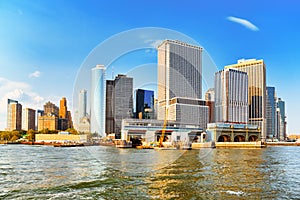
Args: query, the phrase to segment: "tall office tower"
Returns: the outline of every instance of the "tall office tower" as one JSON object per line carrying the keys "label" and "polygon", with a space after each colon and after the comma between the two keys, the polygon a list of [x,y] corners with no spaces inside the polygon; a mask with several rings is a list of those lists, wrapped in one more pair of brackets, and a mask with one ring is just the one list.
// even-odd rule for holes
{"label": "tall office tower", "polygon": [[9,131],[16,130],[21,130],[22,126],[22,105],[15,100],[8,99],[7,110],[7,130],[11,130]]}
{"label": "tall office tower", "polygon": [[65,97],[62,97],[62,99],[60,101],[59,113],[59,117],[58,130],[64,130],[68,129],[68,125],[67,112],[67,102]]}
{"label": "tall office tower", "polygon": [[79,100],[78,111],[75,118],[77,121],[76,120],[77,127],[75,128],[79,131],[78,132],[86,133],[90,132],[90,120],[87,113],[87,90],[80,90],[79,93]]}
{"label": "tall office tower", "polygon": [[58,117],[59,115],[59,108],[54,104],[49,101],[44,105],[44,114],[46,115],[50,114],[54,115]]}
{"label": "tall office tower", "polygon": [[179,97],[201,99],[202,95],[202,48],[178,41],[166,40],[158,46],[158,101],[168,100],[175,97]]}
{"label": "tall office tower", "polygon": [[277,116],[276,113],[276,109],[277,105],[276,104],[276,100],[275,87],[267,87],[267,90],[266,95],[267,93],[266,100],[266,131],[267,137],[269,137],[271,138],[276,135],[275,128],[275,121]]}
{"label": "tall office tower", "polygon": [[[157,119],[162,120],[166,118],[169,119],[175,119],[170,115],[175,116],[179,116],[179,109],[178,111],[178,115],[176,110],[169,110],[166,117],[166,109],[174,109],[179,106],[182,108],[184,107],[181,105],[174,105],[181,103],[176,103],[171,106],[171,100],[175,98],[184,99],[185,104],[184,108],[187,108],[188,104],[185,103],[190,102],[192,103],[189,108],[197,107],[201,104],[197,105],[193,104],[194,100],[201,101],[202,93],[202,48],[198,46],[191,45],[183,42],[170,40],[166,40],[158,46],[158,101],[159,102]],[[180,109],[180,116],[188,116],[183,112],[188,112],[189,109],[184,109]],[[198,118],[193,120],[193,121],[198,123],[202,120]],[[187,101],[188,98],[192,101]],[[185,120],[184,118],[179,121]],[[201,114],[197,117],[199,117],[203,114]],[[171,115],[168,113],[172,113]]]}
{"label": "tall office tower", "polygon": [[71,114],[71,111],[67,111],[67,115],[68,127],[66,128],[73,128],[73,122]]}
{"label": "tall office tower", "polygon": [[210,88],[210,90],[209,88],[205,94],[206,107],[207,105],[209,109],[209,123],[214,123],[215,121],[215,92],[214,88]]}
{"label": "tall office tower", "polygon": [[243,123],[248,123],[249,118],[248,115],[248,76],[246,72],[244,72],[232,69],[225,69],[215,73],[215,118],[216,122],[220,122]]}
{"label": "tall office tower", "polygon": [[87,90],[80,90],[79,92],[79,96],[78,111],[78,118],[80,119],[87,116]]}
{"label": "tall office tower", "polygon": [[262,140],[264,141],[266,137],[266,69],[265,64],[263,60],[249,59],[251,60],[240,59],[237,64],[230,65],[225,67],[226,68],[236,69],[237,70],[246,72],[248,75],[248,93],[249,115],[249,123],[252,124],[259,125],[261,130]]}
{"label": "tall office tower", "polygon": [[105,136],[105,105],[106,97],[105,93],[106,93],[105,89],[106,89],[105,69],[104,65],[96,65],[96,67],[92,68],[91,71],[91,93],[90,91],[91,99],[90,97],[91,105],[91,115],[90,113],[91,119],[91,132],[100,134],[101,136]]}
{"label": "tall office tower", "polygon": [[125,75],[119,75],[115,78],[114,89],[114,110],[115,128],[115,133],[119,135],[119,137],[121,133],[122,119],[131,118],[133,117],[133,78],[129,77]]}
{"label": "tall office tower", "polygon": [[59,118],[67,118],[67,101],[65,97],[61,97],[63,98],[60,100],[59,116]]}
{"label": "tall office tower", "polygon": [[135,92],[136,104],[136,116],[134,117],[141,119],[154,119],[154,91],[139,89],[138,88]]}
{"label": "tall office tower", "polygon": [[34,109],[28,108],[24,108],[22,112],[22,129],[27,131],[31,129],[34,130],[36,129],[35,125],[36,117],[36,111]]}
{"label": "tall office tower", "polygon": [[105,130],[107,134],[114,133],[115,133],[114,126],[115,128],[114,110],[115,105],[114,102],[114,80],[107,80],[106,83],[106,117],[105,126]]}
{"label": "tall office tower", "polygon": [[280,130],[278,135],[280,136],[278,138],[281,140],[285,140],[287,137],[286,127],[287,125],[286,119],[285,106],[285,102],[280,98],[278,98],[277,101],[277,107],[280,113],[279,122],[280,120],[279,130]]}
{"label": "tall office tower", "polygon": [[107,84],[106,89],[107,94],[106,95],[106,128],[107,134],[112,133],[116,133],[116,138],[120,138],[122,122],[123,119],[133,118],[133,97],[132,99],[133,93],[133,78],[122,75],[119,74],[114,80],[109,80],[105,83]]}

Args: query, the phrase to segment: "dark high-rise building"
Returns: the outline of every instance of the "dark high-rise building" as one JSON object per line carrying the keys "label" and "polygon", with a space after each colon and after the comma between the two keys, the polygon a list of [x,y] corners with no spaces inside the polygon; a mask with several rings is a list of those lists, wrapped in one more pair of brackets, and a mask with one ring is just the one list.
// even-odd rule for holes
{"label": "dark high-rise building", "polygon": [[115,127],[114,112],[114,80],[107,80],[106,83],[106,116],[105,127],[105,131],[107,134],[116,132],[115,131],[114,128]]}
{"label": "dark high-rise building", "polygon": [[122,121],[123,119],[132,118],[133,112],[133,100],[132,96],[133,92],[133,78],[128,77],[125,75],[119,75],[113,80],[107,81],[106,92],[109,94],[106,94],[106,109],[109,109],[105,112],[106,114],[106,132],[107,134],[111,133],[115,133],[117,138],[120,137],[121,131]]}
{"label": "dark high-rise building", "polygon": [[266,122],[267,132],[267,136],[272,138],[272,137],[276,135],[275,130],[275,126],[276,116],[276,100],[275,91],[275,87],[267,87],[266,105]]}
{"label": "dark high-rise building", "polygon": [[287,124],[286,120],[285,105],[285,101],[284,101],[280,98],[278,98],[277,101],[277,111],[278,117],[276,122],[277,130],[277,134],[278,139],[283,140],[285,140],[287,137],[286,128]]}
{"label": "dark high-rise building", "polygon": [[13,130],[21,130],[22,126],[22,105],[15,100],[8,99],[7,108],[7,129],[12,131]]}
{"label": "dark high-rise building", "polygon": [[137,89],[136,92],[136,118],[145,119],[153,119],[154,117],[154,91],[139,89]]}

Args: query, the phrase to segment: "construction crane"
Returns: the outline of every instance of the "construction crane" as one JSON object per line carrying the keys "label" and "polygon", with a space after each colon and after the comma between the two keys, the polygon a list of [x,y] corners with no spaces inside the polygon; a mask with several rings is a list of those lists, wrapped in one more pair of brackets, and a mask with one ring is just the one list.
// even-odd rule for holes
{"label": "construction crane", "polygon": [[162,133],[159,139],[159,145],[157,146],[162,147],[163,147],[163,143],[165,135],[165,134],[166,129],[167,125],[168,120],[167,122],[168,111],[168,107],[166,107],[165,117],[163,126]]}

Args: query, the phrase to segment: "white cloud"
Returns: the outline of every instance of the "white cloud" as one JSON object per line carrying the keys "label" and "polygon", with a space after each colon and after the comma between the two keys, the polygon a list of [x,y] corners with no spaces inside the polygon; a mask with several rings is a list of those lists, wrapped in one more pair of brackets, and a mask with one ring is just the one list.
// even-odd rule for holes
{"label": "white cloud", "polygon": [[29,74],[28,77],[31,78],[36,78],[40,77],[41,73],[42,72],[35,70],[37,71],[33,71],[35,72]]}
{"label": "white cloud", "polygon": [[259,31],[259,28],[249,21],[245,19],[235,17],[231,16],[227,17],[227,20],[240,24],[249,29],[253,31]]}
{"label": "white cloud", "polygon": [[23,106],[23,107],[27,107],[35,109],[41,109],[43,105],[44,101],[44,98],[39,95],[35,92],[33,92],[31,86],[28,84],[24,82],[19,82],[6,79],[7,78],[0,77],[0,130],[2,130],[6,128],[7,106],[7,100],[8,98],[16,100],[20,102]]}
{"label": "white cloud", "polygon": [[150,47],[155,48],[157,48],[159,44],[160,45],[163,41],[164,40],[159,40],[147,39],[149,40],[145,40],[145,43],[150,45]]}

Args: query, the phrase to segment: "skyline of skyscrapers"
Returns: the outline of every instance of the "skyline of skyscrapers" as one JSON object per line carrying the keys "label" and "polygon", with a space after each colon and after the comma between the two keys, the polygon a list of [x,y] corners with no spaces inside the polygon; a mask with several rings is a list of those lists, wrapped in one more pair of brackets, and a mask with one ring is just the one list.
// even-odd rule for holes
{"label": "skyline of skyscrapers", "polygon": [[105,69],[106,69],[104,65],[96,65],[96,67],[92,68],[91,71],[91,85],[90,100],[91,104],[90,111],[90,120],[91,132],[100,134],[101,136],[105,136],[105,110],[106,94],[105,96],[106,90],[106,84]]}
{"label": "skyline of skyscrapers", "polygon": [[[227,122],[259,125],[263,139],[269,137],[286,138],[285,102],[276,97],[275,87],[266,87],[266,67],[263,60],[249,59],[241,59],[235,64],[225,66],[223,70],[215,73],[215,86],[207,91],[205,95],[205,102],[202,98],[202,47],[196,46],[179,41],[171,40],[164,40],[157,48],[158,75],[157,86],[157,119],[162,120],[166,119],[184,123],[200,124],[205,129],[208,122]],[[105,73],[106,69],[104,65],[96,65],[91,71],[90,111],[87,111],[87,90],[83,89],[79,91],[78,118],[78,125],[81,121],[84,125],[84,130],[104,136],[108,133],[120,133],[123,119],[133,118],[133,78],[120,74],[113,80],[106,80]],[[45,127],[45,122],[55,115],[59,120],[58,125],[50,126],[62,130],[72,126],[71,112],[67,110],[67,102],[64,96],[60,101],[60,108],[48,101],[44,106],[44,112],[43,116],[48,119],[43,119],[43,126],[38,119],[39,125]],[[145,118],[145,108],[154,112],[154,92],[136,88],[136,118]],[[9,100],[8,107],[8,120],[7,124],[21,130],[18,125],[13,125],[13,108],[16,104],[15,111],[19,108],[18,101]],[[90,122],[90,130],[86,127]],[[168,108],[168,116],[165,115]],[[22,116],[27,116],[25,112]]]}
{"label": "skyline of skyscrapers", "polygon": [[248,114],[248,76],[246,72],[236,70],[228,68],[215,73],[215,122],[221,122],[242,123],[247,124],[249,119]]}
{"label": "skyline of skyscrapers", "polygon": [[225,70],[227,68],[235,69],[241,71],[246,72],[248,76],[248,93],[249,115],[249,124],[259,125],[262,135],[262,139],[265,140],[266,138],[266,68],[265,64],[263,60],[249,59],[241,59],[235,64],[225,66]]}

